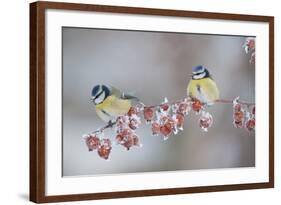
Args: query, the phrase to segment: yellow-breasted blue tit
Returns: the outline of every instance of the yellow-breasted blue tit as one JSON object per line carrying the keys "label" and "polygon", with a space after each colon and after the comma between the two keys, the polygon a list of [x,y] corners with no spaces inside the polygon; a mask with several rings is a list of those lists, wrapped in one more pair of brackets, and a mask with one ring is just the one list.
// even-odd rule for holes
{"label": "yellow-breasted blue tit", "polygon": [[200,65],[195,67],[194,66],[192,73],[192,78],[189,83],[187,89],[187,95],[200,101],[209,105],[213,104],[214,102],[215,101],[219,99],[219,90],[215,82],[210,75],[209,71],[204,67]]}
{"label": "yellow-breasted blue tit", "polygon": [[93,87],[91,95],[91,99],[92,101],[95,105],[96,112],[99,117],[100,118],[104,121],[106,122],[110,122],[118,116],[126,114],[129,110],[132,105],[132,100],[138,100],[138,98],[124,93],[117,89],[111,86],[101,85],[97,85]]}

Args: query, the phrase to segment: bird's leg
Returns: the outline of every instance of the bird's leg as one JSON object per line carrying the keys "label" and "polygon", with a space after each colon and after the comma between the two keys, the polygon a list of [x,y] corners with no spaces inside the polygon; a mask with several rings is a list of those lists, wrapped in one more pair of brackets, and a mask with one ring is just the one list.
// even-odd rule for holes
{"label": "bird's leg", "polygon": [[200,100],[195,97],[192,97],[191,95],[189,96],[192,102],[196,101],[200,101],[201,102]]}
{"label": "bird's leg", "polygon": [[115,123],[113,122],[111,121],[113,120],[109,120],[108,123],[108,127],[112,128]]}

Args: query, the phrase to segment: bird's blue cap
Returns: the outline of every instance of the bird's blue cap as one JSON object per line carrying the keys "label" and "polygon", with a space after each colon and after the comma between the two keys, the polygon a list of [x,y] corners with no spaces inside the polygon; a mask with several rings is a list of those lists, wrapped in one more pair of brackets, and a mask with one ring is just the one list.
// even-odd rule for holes
{"label": "bird's blue cap", "polygon": [[93,87],[92,91],[91,95],[92,93],[92,96],[96,96],[98,93],[100,89],[100,85],[97,85]]}
{"label": "bird's blue cap", "polygon": [[205,71],[205,68],[201,65],[199,65],[195,67],[192,69],[193,74],[196,74],[201,73]]}
{"label": "bird's blue cap", "polygon": [[108,96],[110,92],[109,88],[107,86],[103,85],[98,85],[94,86],[91,93],[92,97],[97,96],[99,93],[104,92],[105,92],[105,96]]}

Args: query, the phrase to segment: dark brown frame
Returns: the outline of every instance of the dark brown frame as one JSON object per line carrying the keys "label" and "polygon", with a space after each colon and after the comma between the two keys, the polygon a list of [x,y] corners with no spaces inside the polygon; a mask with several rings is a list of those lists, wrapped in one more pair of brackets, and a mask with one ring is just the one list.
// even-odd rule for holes
{"label": "dark brown frame", "polygon": [[[270,16],[263,16],[245,15],[218,13],[202,12],[175,10],[169,10],[145,8],[124,7],[68,3],[48,2],[35,2],[30,4],[30,200],[36,203],[70,201],[83,200],[102,199],[162,195],[180,194],[204,192],[239,190],[249,189],[270,188],[274,188],[274,17]],[[89,193],[69,195],[46,196],[45,193],[45,105],[45,11],[48,9],[58,9],[82,11],[87,11],[136,14],[145,15],[172,16],[211,19],[219,19],[244,21],[265,22],[269,23],[269,67],[270,71],[269,80],[269,117],[269,182],[259,183],[238,184],[211,186],[161,189],[151,190],[126,191],[99,193]]]}

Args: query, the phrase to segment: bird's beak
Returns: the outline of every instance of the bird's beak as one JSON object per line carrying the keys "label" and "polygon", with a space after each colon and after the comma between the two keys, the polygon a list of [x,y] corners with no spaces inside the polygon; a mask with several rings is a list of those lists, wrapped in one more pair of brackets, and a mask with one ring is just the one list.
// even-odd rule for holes
{"label": "bird's beak", "polygon": [[95,104],[94,99],[92,98],[90,98],[90,102],[91,102]]}

